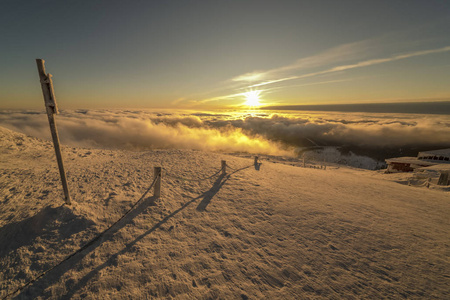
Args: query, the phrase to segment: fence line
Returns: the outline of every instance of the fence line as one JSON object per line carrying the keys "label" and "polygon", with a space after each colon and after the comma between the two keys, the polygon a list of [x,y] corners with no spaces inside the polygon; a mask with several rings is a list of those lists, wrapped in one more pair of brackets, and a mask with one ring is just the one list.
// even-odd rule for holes
{"label": "fence line", "polygon": [[225,161],[225,165],[229,168],[233,170],[239,170],[247,168],[253,166],[259,166],[263,163],[261,162],[259,162],[259,158],[260,157],[256,156],[254,158],[254,164],[238,169],[232,167],[226,162]]}
{"label": "fence line", "polygon": [[238,169],[234,169],[236,170],[229,174],[231,175],[240,171],[251,167],[255,165],[253,164],[249,165],[248,165]]}
{"label": "fence line", "polygon": [[[154,178],[150,186],[140,198],[116,221],[103,231],[80,248],[66,257],[55,265],[46,270],[16,289],[12,292],[6,294],[1,300],[4,300],[13,295],[21,291],[27,287],[31,285],[39,279],[76,255],[86,249],[97,241],[123,219],[135,208],[138,203],[142,201],[149,191],[154,187],[154,197],[160,197],[161,186],[162,168],[160,167],[154,167]],[[238,169],[230,167],[225,160],[222,160],[220,169],[212,175],[204,178],[197,179],[193,179],[185,178],[173,175],[169,173],[164,169],[166,176],[177,179],[181,180],[192,181],[201,181],[206,180],[212,178],[222,172],[222,174],[226,174],[226,169],[227,167],[235,171],[230,174],[230,175],[253,166],[253,164]],[[262,164],[258,162],[258,158],[256,155],[254,164],[256,166]]]}
{"label": "fence line", "polygon": [[207,177],[195,179],[193,178],[189,178],[177,176],[169,173],[168,172],[165,168],[164,170],[165,171],[164,174],[166,176],[175,179],[187,181],[201,181],[209,179],[215,176],[221,172],[222,170],[222,168],[220,169],[212,175]]}
{"label": "fence line", "polygon": [[[218,171],[211,175],[206,177],[200,178],[188,178],[174,175],[170,173],[165,169],[162,170],[166,171],[164,173],[165,176],[175,179],[187,181],[201,181],[205,180],[210,179],[217,175],[221,172],[224,174],[226,173],[226,168],[228,168],[232,170],[236,170],[236,168],[231,167],[225,160],[221,160],[221,167]],[[254,164],[256,167],[256,165],[260,165],[263,163],[258,163],[258,156],[255,156],[255,160]],[[249,165],[250,166],[244,167],[247,168],[254,165]]]}
{"label": "fence line", "polygon": [[229,165],[228,164],[227,162],[226,165],[229,169],[234,170],[236,169],[234,168]]}

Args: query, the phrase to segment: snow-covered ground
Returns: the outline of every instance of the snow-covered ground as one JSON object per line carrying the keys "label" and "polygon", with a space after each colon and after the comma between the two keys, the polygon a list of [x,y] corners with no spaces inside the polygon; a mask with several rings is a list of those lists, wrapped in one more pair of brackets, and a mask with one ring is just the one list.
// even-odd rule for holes
{"label": "snow-covered ground", "polygon": [[[118,219],[138,200],[137,206],[123,219],[83,251],[67,260],[12,296],[20,299],[75,298],[100,298],[104,299],[165,297],[245,299],[249,298],[288,299],[323,298],[348,299],[401,298],[448,299],[450,295],[449,270],[450,192],[406,185],[407,174],[392,174],[332,165],[325,169],[302,167],[301,161],[290,158],[261,156],[263,164],[256,169],[251,155],[230,155],[189,150],[156,150],[140,152],[62,147],[73,202],[72,206],[65,206],[52,144],[0,127],[0,294],[2,298],[60,262],[94,238]],[[154,198],[149,190],[155,166],[163,166],[162,193],[160,198]],[[201,178],[217,173],[222,159],[229,165],[226,175],[219,174],[203,181],[193,181],[175,178]]]}

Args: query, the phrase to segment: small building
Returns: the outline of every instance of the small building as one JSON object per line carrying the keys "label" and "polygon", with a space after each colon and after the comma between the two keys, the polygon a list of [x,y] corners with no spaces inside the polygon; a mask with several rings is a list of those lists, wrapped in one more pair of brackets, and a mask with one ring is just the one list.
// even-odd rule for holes
{"label": "small building", "polygon": [[431,151],[419,152],[417,159],[425,161],[433,162],[438,163],[450,163],[450,148],[446,149],[436,150]]}
{"label": "small building", "polygon": [[417,169],[427,167],[443,164],[450,164],[450,148],[446,149],[436,150],[431,151],[419,152],[418,157],[406,157],[390,158],[385,160],[388,166],[386,172],[387,173],[408,172],[412,172]]}
{"label": "small building", "polygon": [[420,160],[415,157],[399,157],[397,158],[390,158],[385,160],[387,164],[387,168],[386,173],[411,172],[413,172],[415,169],[434,165],[436,164],[431,162]]}

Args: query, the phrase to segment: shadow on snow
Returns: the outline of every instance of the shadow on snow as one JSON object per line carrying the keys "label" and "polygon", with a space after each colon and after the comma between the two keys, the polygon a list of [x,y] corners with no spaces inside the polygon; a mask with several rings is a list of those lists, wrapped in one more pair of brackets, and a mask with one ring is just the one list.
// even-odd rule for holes
{"label": "shadow on snow", "polygon": [[[75,268],[76,264],[102,244],[105,239],[112,236],[147,208],[155,205],[155,196],[145,198],[146,194],[150,191],[150,187],[141,197],[137,202],[141,202],[133,209],[120,221],[104,231],[100,234],[101,238],[97,238],[88,243],[82,251],[74,255],[67,260],[61,263],[42,277],[37,279],[32,285],[23,289],[16,297],[19,298],[27,298],[42,295],[44,290],[60,280],[63,275],[71,269]],[[85,275],[75,283],[71,281],[66,282],[66,294],[59,296],[65,298],[71,298],[80,289],[84,286],[97,274],[106,267],[112,265],[117,258],[130,250],[135,245],[144,238],[159,228],[168,221],[196,201],[202,199],[196,209],[199,211],[205,211],[212,199],[219,191],[232,174],[253,166],[253,165],[241,168],[229,174],[221,174],[213,184],[209,190],[185,203],[179,208],[165,217],[145,232],[126,245],[123,249],[110,256],[106,261]],[[65,269],[61,265],[66,265]]]}

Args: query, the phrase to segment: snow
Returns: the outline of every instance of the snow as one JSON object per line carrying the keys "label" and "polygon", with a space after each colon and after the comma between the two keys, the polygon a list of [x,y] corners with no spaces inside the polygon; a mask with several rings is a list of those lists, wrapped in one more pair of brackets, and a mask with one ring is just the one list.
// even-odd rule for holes
{"label": "snow", "polygon": [[[447,299],[450,292],[448,274],[450,194],[446,191],[405,185],[408,174],[390,174],[329,164],[326,169],[302,167],[302,162],[291,158],[260,156],[263,163],[258,170],[254,167],[252,155],[233,155],[190,150],[155,150],[142,152],[62,147],[73,206],[65,206],[52,143],[0,128],[0,270],[0,296],[4,297],[69,256],[115,222],[138,200],[137,206],[98,240],[14,295],[17,299],[78,298],[100,298],[104,299],[161,297],[245,299],[249,298],[290,299],[319,298],[426,298]],[[148,189],[153,179],[154,166],[163,166],[161,198],[155,198]],[[219,174],[204,181],[190,181],[176,178],[201,178],[217,173],[222,159],[229,165],[226,175]]]}
{"label": "snow", "polygon": [[439,156],[450,157],[450,148],[446,149],[442,149],[427,151],[419,152],[418,157],[427,156]]}

